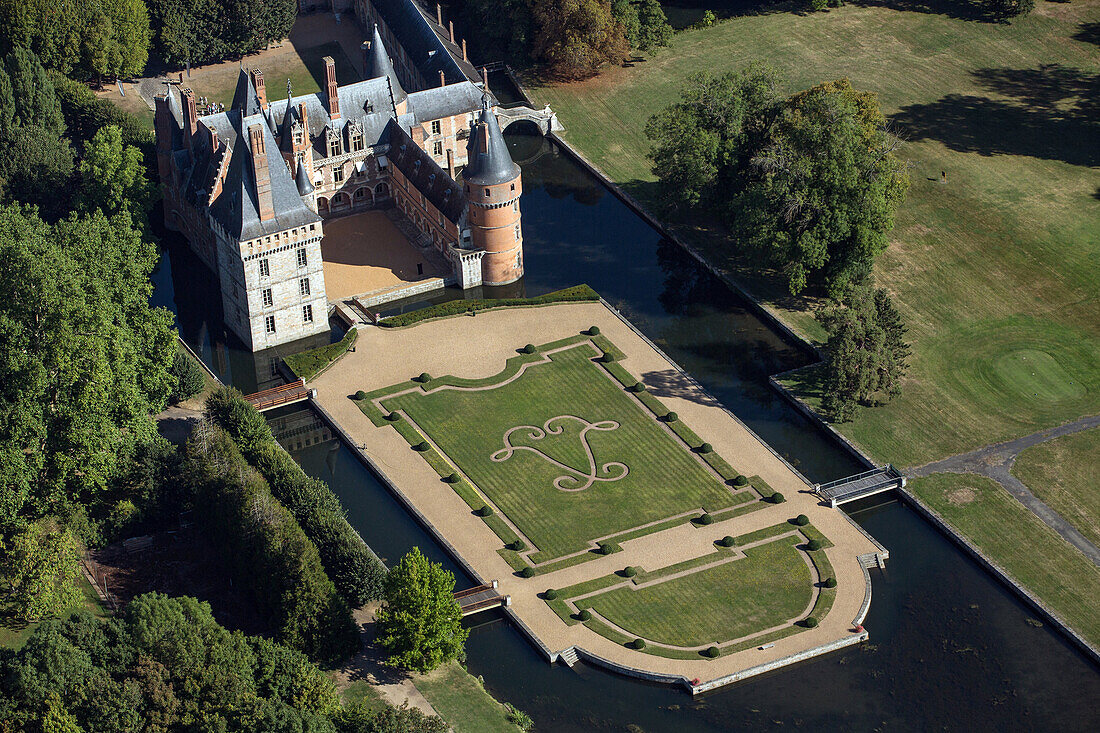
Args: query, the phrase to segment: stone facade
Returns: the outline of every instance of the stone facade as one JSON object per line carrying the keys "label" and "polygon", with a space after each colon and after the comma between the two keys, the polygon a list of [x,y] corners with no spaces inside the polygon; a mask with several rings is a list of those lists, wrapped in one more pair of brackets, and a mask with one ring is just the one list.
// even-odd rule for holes
{"label": "stone facade", "polygon": [[[328,331],[328,309],[321,250],[324,218],[395,205],[421,233],[421,244],[430,243],[452,263],[456,280],[464,287],[512,282],[522,276],[519,169],[508,157],[486,81],[457,52],[460,47],[441,38],[414,0],[356,0],[356,14],[374,24],[372,40],[362,45],[366,80],[340,86],[331,57],[323,59],[325,86],[319,93],[295,96],[288,81],[286,100],[270,101],[261,70],[241,71],[233,103],[227,111],[199,117],[193,92],[170,85],[156,100],[155,122],[158,164],[168,226],[183,232],[202,261],[218,274],[226,325],[254,352]],[[456,180],[457,168],[484,169],[487,152],[497,166],[515,173],[508,180],[464,189]],[[417,66],[412,60],[423,56],[429,60]],[[476,201],[466,198],[469,190],[477,191]]]}

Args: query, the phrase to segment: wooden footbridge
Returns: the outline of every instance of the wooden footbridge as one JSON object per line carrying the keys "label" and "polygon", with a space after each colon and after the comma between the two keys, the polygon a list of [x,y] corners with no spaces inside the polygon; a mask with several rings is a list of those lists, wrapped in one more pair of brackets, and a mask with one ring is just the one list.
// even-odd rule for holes
{"label": "wooden footbridge", "polygon": [[834,508],[841,504],[906,486],[906,478],[890,464],[858,474],[815,486],[815,492]]}
{"label": "wooden footbridge", "polygon": [[244,397],[255,409],[261,413],[275,408],[309,400],[312,390],[306,387],[304,378],[294,382],[254,393]]}
{"label": "wooden footbridge", "polygon": [[498,592],[498,581],[494,580],[490,583],[481,585],[454,593],[455,600],[459,603],[463,617],[487,610],[511,605],[510,596],[502,595]]}

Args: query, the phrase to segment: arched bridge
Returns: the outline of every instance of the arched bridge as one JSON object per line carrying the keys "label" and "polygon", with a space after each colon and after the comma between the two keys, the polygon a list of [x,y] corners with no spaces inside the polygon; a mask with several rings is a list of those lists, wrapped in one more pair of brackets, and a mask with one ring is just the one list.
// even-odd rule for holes
{"label": "arched bridge", "polygon": [[514,123],[524,121],[532,123],[539,129],[542,134],[564,130],[564,126],[559,122],[555,114],[547,104],[541,111],[522,103],[497,107],[497,116],[502,131]]}

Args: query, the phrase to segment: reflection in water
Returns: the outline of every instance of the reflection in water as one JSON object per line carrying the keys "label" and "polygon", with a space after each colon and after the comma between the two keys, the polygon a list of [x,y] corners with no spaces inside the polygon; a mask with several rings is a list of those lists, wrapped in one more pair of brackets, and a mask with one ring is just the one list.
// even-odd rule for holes
{"label": "reflection in water", "polygon": [[[467,646],[470,672],[484,676],[489,691],[531,713],[541,731],[718,731],[786,726],[866,730],[995,729],[1096,730],[1100,725],[1100,674],[1053,630],[1029,623],[1031,612],[906,506],[872,501],[855,519],[893,552],[886,571],[873,570],[874,597],[867,623],[873,642],[693,699],[676,689],[635,682],[583,664],[572,669],[547,663],[512,625],[503,622],[474,628]],[[590,284],[754,430],[816,482],[857,471],[851,459],[768,388],[766,375],[805,364],[806,355],[762,324],[737,297],[649,227],[563,155],[554,153],[545,140],[507,135],[516,155],[535,159],[524,168],[525,293],[532,296],[583,282]],[[457,574],[460,588],[471,581],[344,446],[308,429],[309,419],[290,408],[268,415],[287,434],[305,426],[301,449],[292,443],[292,454],[309,474],[327,481],[340,498],[352,524],[383,559],[393,562],[415,544]],[[158,297],[175,304],[183,334],[238,385],[258,378],[256,361],[231,345],[213,314],[218,301],[203,295],[204,283],[177,283],[175,301],[171,296],[173,273],[167,262],[157,274]],[[396,310],[465,296],[461,291],[451,291],[389,307]]]}

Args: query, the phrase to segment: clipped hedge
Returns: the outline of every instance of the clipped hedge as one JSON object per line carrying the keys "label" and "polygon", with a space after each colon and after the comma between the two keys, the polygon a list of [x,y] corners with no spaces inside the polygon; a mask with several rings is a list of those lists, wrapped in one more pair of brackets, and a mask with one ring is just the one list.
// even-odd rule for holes
{"label": "clipped hedge", "polygon": [[817,618],[813,616],[809,616],[800,623],[806,628],[813,628],[817,627],[819,622]]}
{"label": "clipped hedge", "polygon": [[749,485],[749,479],[743,475],[739,475],[733,479],[733,486],[739,488],[743,488]]}
{"label": "clipped hedge", "polygon": [[627,644],[631,649],[638,650],[643,650],[646,648],[646,644],[645,639],[637,638]]}
{"label": "clipped hedge", "polygon": [[714,520],[712,516],[709,513],[705,513],[697,518],[696,520],[698,524],[705,526],[712,524]]}
{"label": "clipped hedge", "polygon": [[822,541],[816,538],[808,541],[807,546],[807,550],[812,551],[817,551],[822,549],[823,545]]}
{"label": "clipped hedge", "polygon": [[824,586],[827,588],[837,588],[837,582],[834,577],[828,577],[824,582]]}
{"label": "clipped hedge", "polygon": [[358,337],[358,330],[353,328],[348,330],[339,341],[319,347],[294,354],[284,358],[284,364],[298,377],[310,381],[331,364],[350,350],[354,345]]}
{"label": "clipped hedge", "polygon": [[524,578],[530,578],[535,576],[536,572],[534,568],[530,566],[525,566],[520,572],[519,570],[519,575]]}
{"label": "clipped hedge", "polygon": [[621,549],[615,542],[603,542],[599,544],[599,553],[605,555],[609,555],[619,551]]}
{"label": "clipped hedge", "polygon": [[809,519],[805,514],[801,514],[791,520],[794,525],[801,526],[807,526],[809,523]]}
{"label": "clipped hedge", "polygon": [[774,504],[779,504],[785,502],[785,498],[783,494],[779,492],[774,492],[768,500]]}
{"label": "clipped hedge", "polygon": [[318,549],[289,510],[273,495],[268,482],[245,459],[232,435],[214,425],[201,437],[196,433],[187,446],[187,459],[182,469],[194,493],[194,500],[204,510],[195,514],[205,533],[221,551],[235,586],[246,589],[276,639],[307,654],[313,660],[330,664],[340,662],[359,648],[359,635],[349,607],[327,573]]}
{"label": "clipped hedge", "polygon": [[703,651],[703,655],[709,658],[716,658],[720,656],[720,649],[716,646],[711,646]]}
{"label": "clipped hedge", "polygon": [[553,589],[547,589],[543,595],[546,600],[556,600],[559,596],[558,590]]}
{"label": "clipped hedge", "polygon": [[585,622],[591,620],[592,616],[591,612],[587,609],[581,609],[577,615],[577,617],[580,621]]}
{"label": "clipped hedge", "polygon": [[326,571],[347,603],[353,607],[358,607],[371,600],[381,599],[386,570],[347,521],[338,498],[324,482],[307,476],[274,439],[264,418],[233,389],[220,389],[207,400],[208,413],[230,435],[244,456],[269,483],[273,495],[289,509],[311,541],[315,543]]}
{"label": "clipped hedge", "polygon": [[662,418],[666,423],[670,423],[678,421],[678,416],[676,412],[670,411]]}
{"label": "clipped hedge", "polygon": [[475,514],[480,517],[488,517],[493,515],[494,511],[492,507],[488,505],[484,505],[479,508],[475,510]]}
{"label": "clipped hedge", "polygon": [[623,575],[626,577],[631,578],[636,576],[638,572],[637,568],[633,566],[627,566],[623,571]]}
{"label": "clipped hedge", "polygon": [[599,295],[587,285],[582,284],[533,298],[495,299],[475,299],[450,301],[407,313],[396,315],[382,320],[379,325],[388,328],[395,328],[410,325],[428,320],[502,307],[536,306],[560,302],[590,302],[599,300]]}
{"label": "clipped hedge", "polygon": [[729,548],[735,546],[736,542],[735,537],[727,535],[716,542],[720,546]]}

